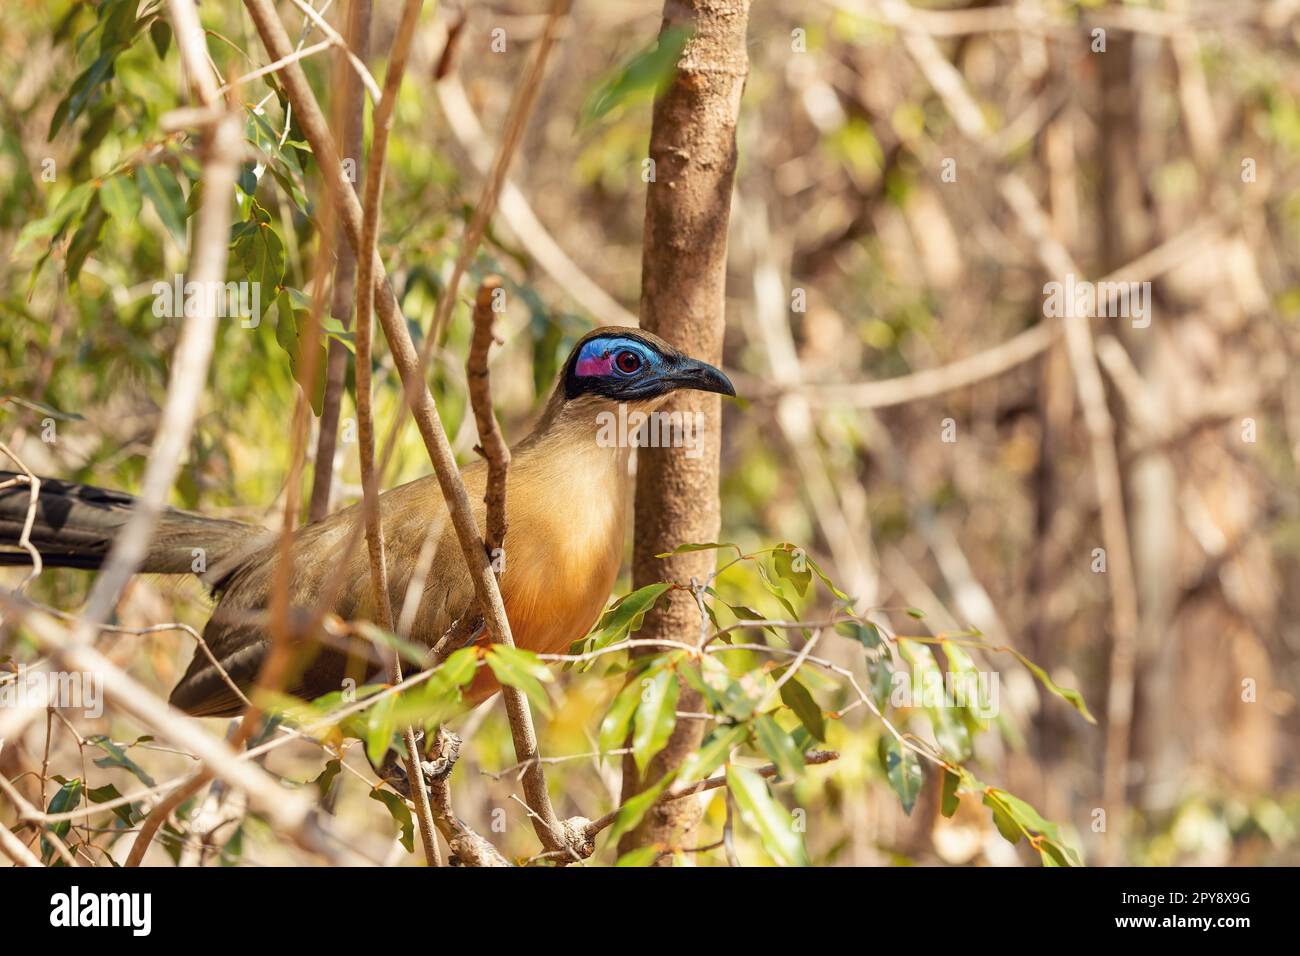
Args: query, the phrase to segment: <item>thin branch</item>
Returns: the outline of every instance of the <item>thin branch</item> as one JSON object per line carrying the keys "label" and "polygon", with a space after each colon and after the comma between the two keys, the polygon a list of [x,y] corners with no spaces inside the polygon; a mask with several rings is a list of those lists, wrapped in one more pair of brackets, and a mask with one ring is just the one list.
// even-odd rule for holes
{"label": "thin branch", "polygon": [[[0,608],[22,620],[26,632],[66,670],[98,674],[106,697],[114,701],[124,713],[140,721],[155,734],[194,754],[219,778],[248,795],[250,805],[265,817],[273,829],[286,835],[297,844],[342,866],[371,862],[348,848],[346,843],[332,833],[305,795],[287,789],[260,767],[243,759],[224,741],[212,737],[197,720],[168,705],[96,649],[81,642],[53,618],[14,601],[10,596],[0,591]],[[32,700],[29,693],[26,710],[43,710],[46,700]]]}
{"label": "thin branch", "polygon": [[859,410],[889,407],[934,397],[1001,375],[1046,352],[1059,337],[1060,329],[1054,323],[1042,322],[989,349],[939,367],[883,380],[849,384],[804,384],[797,387],[812,403],[822,406],[850,406]]}
{"label": "thin branch", "polygon": [[[21,819],[27,822],[32,822],[40,811],[22,796],[11,782],[0,775],[0,789],[13,804]],[[50,829],[46,829],[41,834],[64,862],[71,867],[81,866],[67,844],[59,834]],[[42,773],[42,789],[43,789],[45,777]],[[41,798],[43,803],[45,798],[43,792]]]}
{"label": "thin branch", "polygon": [[304,48],[300,48],[274,62],[254,70],[220,87],[219,92],[223,93],[259,78],[273,74],[283,69],[292,63],[296,63],[313,55],[335,47],[334,43],[328,39]]}
{"label": "thin branch", "polygon": [[126,867],[138,867],[155,835],[174,810],[205,787],[215,776],[209,769],[198,773],[192,780],[173,791],[153,807],[141,826],[125,863]]}
{"label": "thin branch", "polygon": [[32,560],[32,569],[15,590],[20,593],[43,572],[43,563],[39,550],[31,543],[30,536],[33,529],[39,501],[41,481],[16,454],[4,443],[0,442],[0,451],[10,459],[24,473],[0,484],[0,489],[17,484],[27,484],[29,488],[29,501],[22,530],[18,540],[17,545],[27,551]]}
{"label": "thin branch", "polygon": [[[395,417],[388,445],[400,426],[405,408],[409,407],[428,451],[492,641],[513,646],[508,620],[491,564],[486,557],[469,498],[434,400],[423,377],[436,336],[431,330],[418,356],[378,253],[373,251],[374,289],[376,312],[404,387],[406,402]],[[299,117],[301,127],[327,180],[342,181],[335,145],[316,99],[300,68],[295,64],[284,70],[284,88]],[[503,692],[518,760],[529,760],[538,749],[526,698],[516,688],[504,687]],[[269,55],[283,55],[289,50],[289,39],[270,0],[244,0]],[[539,801],[534,808],[547,823],[534,826],[547,849],[563,849],[566,830],[557,821],[540,772],[530,774],[529,798]],[[344,227],[355,248],[362,248],[362,210],[350,189],[334,188],[333,199],[340,204]],[[543,40],[539,41],[536,60],[543,62],[553,40],[555,23],[568,5],[566,0],[555,0]],[[452,282],[440,301],[450,303],[456,285]],[[467,234],[461,257],[470,249]],[[539,73],[536,63],[529,75]]]}
{"label": "thin branch", "polygon": [[[573,261],[541,221],[517,184],[507,177],[502,185],[499,203],[501,217],[541,269],[580,306],[597,319],[599,324],[637,326],[637,317],[618,302]],[[481,176],[489,173],[493,151],[461,82],[456,76],[450,75],[438,81],[435,91],[449,128]]]}
{"label": "thin branch", "polygon": [[[406,0],[391,50],[384,90],[374,114],[374,136],[367,166],[357,286],[356,373],[359,450],[363,492],[363,506],[371,581],[377,620],[383,629],[392,633],[394,625],[374,457],[374,430],[372,408],[371,357],[373,264],[378,255],[376,245],[387,150],[392,117],[423,0]],[[402,732],[406,752],[404,758],[409,784],[416,803],[418,824],[427,865],[440,866],[442,861],[434,834],[435,827],[413,727],[405,727]],[[399,650],[394,647],[388,666],[388,678],[393,685],[403,682]]]}
{"label": "thin branch", "polygon": [[495,338],[493,331],[495,294],[501,289],[501,277],[491,275],[484,278],[477,294],[473,318],[474,325],[466,369],[469,394],[480,440],[475,450],[486,459],[488,469],[484,501],[486,506],[485,529],[485,546],[490,556],[499,554],[504,545],[508,525],[506,510],[506,482],[511,455],[494,415],[487,355]]}
{"label": "thin branch", "polygon": [[[1102,799],[1115,824],[1107,833],[1107,846],[1115,847],[1122,836],[1134,692],[1139,613],[1122,483],[1115,443],[1115,427],[1107,403],[1089,317],[1070,306],[1063,320],[1066,348],[1089,439],[1093,473],[1101,512],[1102,535],[1107,553],[1112,635],[1107,713],[1107,734]],[[902,32],[904,45],[965,136],[980,149],[986,149],[991,131],[982,111],[970,93],[960,72],[945,58],[932,37],[911,27],[917,14],[905,0],[880,0],[881,12]],[[999,192],[1018,219],[1048,275],[1080,274],[1066,247],[1053,235],[1046,216],[1029,186],[1015,173],[1005,173],[999,180]]]}
{"label": "thin branch", "polygon": [[[724,775],[703,780],[678,790],[669,790],[655,802],[660,803],[673,801],[726,786],[727,780]],[[591,822],[587,828],[587,835],[590,840],[614,822],[622,808],[621,806]],[[804,754],[805,765],[817,765],[830,762],[839,758],[839,752],[828,750],[810,750]],[[773,763],[754,770],[761,776],[771,778],[778,775],[779,770]]]}
{"label": "thin branch", "polygon": [[[211,358],[217,325],[216,296],[200,295],[195,314],[182,322],[165,403],[147,463],[141,492],[126,522],[114,540],[71,639],[74,645],[88,645],[117,602],[123,587],[143,561],[190,438]],[[204,191],[193,235],[187,279],[203,289],[224,282],[235,184],[240,156],[242,123],[237,109],[220,110],[218,81],[206,59],[206,48],[195,5],[184,0],[167,0],[174,32],[189,81],[202,107],[211,112],[201,138]],[[8,724],[7,731],[16,734],[37,711],[21,708]]]}
{"label": "thin branch", "polygon": [[44,864],[6,827],[0,825],[0,851],[10,858],[17,867],[40,867]]}
{"label": "thin branch", "polygon": [[[145,470],[141,492],[124,527],[116,536],[91,592],[75,637],[78,642],[88,642],[116,603],[122,588],[146,556],[148,546],[189,441],[211,358],[218,317],[213,296],[200,296],[195,315],[181,323],[180,337],[173,358],[167,396]],[[225,279],[231,212],[240,156],[242,124],[239,112],[231,108],[204,128],[201,144],[204,191],[193,236],[187,279],[204,289]],[[167,0],[175,36],[190,79],[204,108],[218,108],[217,81],[206,61],[202,31],[194,4],[181,0]]]}
{"label": "thin branch", "polygon": [[737,868],[741,866],[735,846],[734,831],[735,803],[732,792],[728,791],[726,795],[726,815],[724,824],[723,839],[725,854],[729,866]]}
{"label": "thin branch", "polygon": [[440,340],[449,320],[459,284],[496,209],[497,202],[517,146],[522,136],[541,86],[549,53],[554,43],[560,22],[570,7],[572,0],[552,0],[549,16],[543,34],[537,42],[529,68],[517,84],[504,124],[504,132],[480,199],[464,235],[448,287],[438,301],[429,340],[423,347],[427,351],[435,341]]}
{"label": "thin branch", "polygon": [[[434,801],[433,812],[450,850],[460,864],[473,867],[505,867],[511,865],[490,842],[478,834],[454,813],[450,800],[450,789],[444,778],[432,790]],[[440,727],[440,744],[444,734]]]}
{"label": "thin branch", "polygon": [[779,693],[781,688],[789,681],[794,678],[801,665],[808,659],[812,651],[824,632],[822,628],[818,628],[799,651],[793,662],[788,666],[786,670],[767,692],[755,709],[755,713],[764,711]]}
{"label": "thin branch", "polygon": [[[865,410],[888,407],[936,397],[1003,374],[1039,356],[1061,337],[1062,327],[1054,323],[1042,322],[988,349],[938,367],[878,381],[847,383],[796,382],[776,385],[756,380],[746,385],[745,394],[761,398],[774,397],[793,392],[804,394],[810,403],[819,406],[848,406]],[[1099,280],[1097,284],[1150,281],[1182,264],[1219,238],[1223,225],[1215,215],[1208,217]]]}
{"label": "thin branch", "polygon": [[[182,631],[194,639],[199,648],[235,696],[247,707],[252,706],[251,702],[239,687],[213,652],[201,632],[189,625],[181,622],[168,622],[140,627],[132,627],[120,625],[101,624],[98,628],[99,632],[126,634],[139,636],[172,631]],[[78,616],[38,602],[31,601],[32,606],[60,619],[74,623],[79,620]]]}
{"label": "thin branch", "polygon": [[378,104],[381,96],[380,88],[374,78],[360,58],[353,52],[348,43],[311,5],[302,0],[291,0],[318,27],[341,52],[362,82],[370,96],[373,103]]}
{"label": "thin branch", "polygon": [[[307,520],[315,522],[329,514],[333,487],[340,412],[346,381],[349,357],[348,348],[340,341],[332,337],[328,343],[325,391],[319,418],[312,490]],[[335,83],[339,91],[337,114],[344,153],[358,173],[364,149],[364,98],[361,87],[354,73],[348,69],[341,53],[335,69]],[[343,235],[336,218],[332,239],[335,262],[330,313],[346,330],[351,322],[358,260]],[[368,55],[371,14],[371,0],[353,0],[349,3],[347,29],[350,48],[364,61]],[[354,191],[360,184],[353,182]]]}

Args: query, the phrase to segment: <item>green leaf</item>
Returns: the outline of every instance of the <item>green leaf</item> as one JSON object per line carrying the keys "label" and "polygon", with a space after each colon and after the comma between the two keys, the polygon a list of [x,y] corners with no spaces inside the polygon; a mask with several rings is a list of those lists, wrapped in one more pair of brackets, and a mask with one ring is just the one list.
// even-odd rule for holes
{"label": "green leaf", "polygon": [[336,340],[355,356],[355,333],[346,328],[340,320],[330,315],[322,315],[320,324],[322,334],[331,339]]}
{"label": "green leaf", "polygon": [[428,650],[426,646],[407,640],[369,621],[359,621],[354,626],[359,635],[380,649],[397,650],[403,660],[415,665],[420,665],[424,663]]}
{"label": "green leaf", "polygon": [[[325,374],[327,347],[324,336],[320,337],[318,347],[318,357],[313,382],[306,381],[306,369],[302,354],[303,335],[311,314],[295,307],[291,289],[284,288],[276,297],[277,312],[276,339],[289,358],[291,374],[309,396],[314,412],[319,416],[323,409],[325,389]],[[265,264],[258,260],[251,268],[262,268]],[[260,279],[253,279],[263,288]]]}
{"label": "green leaf", "polygon": [[801,597],[805,596],[812,579],[813,573],[808,567],[808,561],[802,550],[792,545],[784,544],[772,553],[774,570],[778,577],[790,583]]}
{"label": "green leaf", "polygon": [[542,683],[553,681],[553,676],[547,667],[531,651],[494,644],[488,651],[486,661],[500,684],[515,687],[524,692],[533,706],[549,717],[551,711],[551,704]]}
{"label": "green leaf", "polygon": [[869,650],[874,650],[887,647],[887,643],[881,634],[878,627],[870,621],[844,621],[836,625],[836,631],[855,640]]}
{"label": "green leaf", "polygon": [[158,842],[175,866],[179,866],[181,859],[181,851],[188,837],[169,822],[163,824],[161,828],[161,834],[165,835],[166,839],[159,837]]}
{"label": "green leaf", "polygon": [[457,686],[462,686],[470,681],[474,676],[477,669],[478,652],[476,647],[470,646],[454,652],[444,661],[435,677],[443,676],[446,680],[453,683]]}
{"label": "green leaf", "polygon": [[13,248],[15,254],[38,240],[52,237],[61,230],[63,224],[55,216],[51,215],[28,222],[19,232]]}
{"label": "green leaf", "polygon": [[[929,647],[914,640],[900,638],[897,643],[900,653],[912,668],[912,706],[922,708],[930,717],[937,741],[943,750],[960,759],[966,758],[971,752],[970,732],[949,699],[944,675]],[[919,692],[921,700],[916,699]]]}
{"label": "green leaf", "polygon": [[651,95],[671,80],[682,52],[694,29],[688,26],[676,26],[664,30],[652,45],[636,54],[606,79],[589,95],[581,111],[580,128],[588,126],[606,115],[617,106],[639,95]]}
{"label": "green leaf", "polygon": [[1061,687],[1052,680],[1045,670],[1034,663],[1018,651],[1008,648],[1011,653],[1052,693],[1071,704],[1089,723],[1096,724],[1096,719],[1089,711],[1082,696],[1078,691]]}
{"label": "green leaf", "polygon": [[657,858],[662,850],[656,845],[652,844],[628,851],[619,857],[615,865],[619,867],[646,867],[651,865]]}
{"label": "green leaf", "polygon": [[64,412],[45,403],[17,396],[0,396],[0,402],[9,402],[29,408],[42,414],[63,421],[84,421],[85,417],[78,413]]}
{"label": "green leaf", "polygon": [[138,187],[133,177],[126,172],[106,179],[99,190],[99,199],[104,208],[118,224],[125,227],[135,224],[138,220],[142,205],[142,198]]}
{"label": "green leaf", "polygon": [[133,0],[106,0],[98,5],[97,15],[102,25],[99,49],[105,51],[116,48],[123,48],[130,43],[141,25],[135,14],[137,5]]}
{"label": "green leaf", "polygon": [[367,716],[366,731],[366,753],[372,764],[379,765],[392,744],[393,735],[397,727],[394,712],[397,696],[391,695],[379,701],[366,711]]}
{"label": "green leaf", "polygon": [[91,201],[81,224],[73,236],[68,246],[65,269],[69,282],[76,282],[87,257],[99,245],[107,216],[97,195]]}
{"label": "green leaf", "polygon": [[257,192],[258,182],[256,171],[257,164],[251,161],[243,163],[240,169],[237,179],[237,184],[242,191],[248,196],[252,196]]}
{"label": "green leaf", "polygon": [[430,730],[462,709],[461,688],[472,680],[478,669],[478,648],[471,646],[454,651],[427,680],[399,693],[393,719],[399,727],[422,725]]}
{"label": "green leaf", "polygon": [[729,542],[713,542],[709,543],[688,543],[680,545],[668,552],[659,553],[654,556],[661,559],[677,554],[729,548],[734,548],[737,552],[741,553],[739,546]]}
{"label": "green leaf", "polygon": [[826,740],[826,728],[824,715],[807,688],[793,677],[780,687],[780,695],[783,703],[793,711],[812,737],[821,742]]}
{"label": "green leaf", "polygon": [[14,253],[18,252],[37,239],[50,238],[52,243],[62,237],[73,221],[80,219],[94,195],[94,187],[92,182],[85,182],[72,187],[63,197],[48,216],[29,223],[20,231],[14,247]]}
{"label": "green leaf", "polygon": [[823,584],[834,596],[847,605],[851,606],[853,599],[834,584],[829,577],[811,557],[806,559],[810,568],[816,574]]}
{"label": "green leaf", "polygon": [[683,762],[678,777],[683,785],[693,783],[708,777],[727,760],[732,750],[744,742],[748,737],[750,728],[746,723],[720,726],[703,743],[700,748],[690,753]]}
{"label": "green leaf", "polygon": [[893,658],[888,644],[877,626],[869,621],[849,621],[836,624],[836,631],[861,643],[866,649],[866,667],[869,680],[867,689],[877,707],[884,707],[890,698],[895,670]]}
{"label": "green leaf", "polygon": [[414,828],[413,819],[409,809],[401,796],[394,792],[383,789],[372,789],[369,794],[370,798],[374,799],[384,804],[394,821],[398,824],[400,831],[400,841],[408,853],[414,852]]}
{"label": "green leaf", "polygon": [[787,810],[772,797],[763,778],[754,771],[732,765],[727,768],[728,787],[734,799],[740,817],[745,825],[756,832],[769,855],[780,864],[792,866],[807,866],[809,862],[801,837],[795,830],[793,819]]}
{"label": "green leaf", "polygon": [[955,683],[966,696],[960,704],[968,725],[977,730],[987,728],[990,714],[994,702],[990,691],[987,697],[981,695],[981,687],[989,688],[988,682],[981,684],[979,671],[970,655],[960,645],[945,639],[942,647]]}
{"label": "green leaf", "polygon": [[666,668],[638,682],[640,693],[634,719],[633,746],[633,756],[638,770],[644,771],[650,760],[667,742],[676,724],[676,705],[679,694],[679,685],[675,672]]}
{"label": "green leaf", "polygon": [[149,30],[151,41],[160,59],[165,57],[169,48],[172,36],[171,28],[168,22],[160,16],[155,18],[151,24]]}
{"label": "green leaf", "polygon": [[[749,622],[757,622],[766,620],[765,616],[755,609],[747,605],[733,604],[728,603],[727,606],[736,618],[737,623],[743,624]],[[775,634],[777,630],[769,625],[761,625],[770,632]]]}
{"label": "green leaf", "polygon": [[598,744],[600,751],[606,752],[621,748],[627,737],[630,721],[640,702],[640,681],[633,680],[626,683],[616,696],[602,721],[599,729]]}
{"label": "green leaf", "polygon": [[659,582],[641,588],[626,595],[614,604],[605,614],[597,627],[597,632],[592,645],[592,649],[598,649],[625,639],[628,635],[641,627],[645,615],[655,604],[673,585],[669,582]]}
{"label": "green leaf", "polygon": [[[87,742],[105,751],[108,756],[94,760],[95,765],[102,768],[117,767],[128,771],[148,787],[156,787],[155,780],[128,756],[125,749],[105,735],[94,735],[87,738]],[[137,743],[145,738],[141,738]]]}
{"label": "green leaf", "polygon": [[990,794],[986,794],[982,802],[992,810],[993,818],[997,829],[1004,839],[1013,845],[1019,842],[1023,834],[1020,828],[1001,805]]}
{"label": "green leaf", "polygon": [[784,731],[770,715],[761,715],[754,723],[757,742],[777,768],[780,780],[788,782],[795,780],[802,772],[804,768],[803,754],[794,743],[789,734]]}
{"label": "green leaf", "polygon": [[915,619],[920,620],[924,619],[925,615],[924,612],[916,608],[907,608],[906,611],[907,615]]}
{"label": "green leaf", "polygon": [[793,605],[786,596],[783,587],[772,579],[762,563],[755,563],[754,567],[767,590],[779,601],[787,613],[790,620],[798,620],[798,614]]}
{"label": "green leaf", "polygon": [[905,814],[910,815],[919,794],[924,778],[923,772],[916,754],[908,748],[904,747],[891,735],[883,735],[878,746],[878,755],[891,787],[899,797]]}
{"label": "green leaf", "polygon": [[219,859],[221,867],[229,867],[237,865],[242,858],[243,850],[243,842],[245,830],[245,823],[241,821],[236,827],[231,837],[222,848]]}
{"label": "green leaf", "polygon": [[960,799],[957,792],[960,782],[960,777],[950,770],[945,769],[943,776],[941,804],[941,813],[946,818],[951,818],[959,807]]}
{"label": "green leaf", "polygon": [[611,845],[616,845],[623,834],[632,830],[637,826],[646,813],[668,786],[676,773],[671,771],[653,785],[630,798],[622,805],[611,827],[608,840]]}
{"label": "green leaf", "polygon": [[[710,710],[717,710],[723,707],[722,699],[716,689],[703,677],[702,668],[708,666],[703,658],[698,664],[685,660],[683,655],[674,654],[671,659],[678,675],[688,687],[700,694]],[[721,665],[721,672],[726,673],[725,665]]]}
{"label": "green leaf", "polygon": [[[270,223],[268,214],[253,201],[250,211],[250,218],[234,226],[231,235],[232,270],[257,284],[260,319],[275,300],[280,307],[282,320],[286,310],[293,318],[292,331],[293,335],[291,357],[297,357],[299,342],[310,320],[312,306],[310,298],[296,290],[288,293],[287,309],[280,295],[284,276],[285,258],[283,242]],[[281,345],[289,351],[291,346],[282,341]],[[282,335],[277,327],[277,340]]]}
{"label": "green leaf", "polygon": [[148,199],[163,223],[174,239],[178,248],[186,250],[186,227],[185,198],[173,172],[165,166],[150,164],[139,166],[136,171],[136,182],[141,193]]}
{"label": "green leaf", "polygon": [[1057,825],[1046,820],[1028,803],[1004,790],[989,787],[985,792],[984,803],[993,810],[995,824],[1001,833],[1009,842],[1016,843],[1022,834],[1027,835],[1039,853],[1044,866],[1083,866],[1077,851],[1062,841]]}
{"label": "green leaf", "polygon": [[324,799],[329,793],[334,781],[341,771],[341,762],[337,759],[330,759],[321,772],[311,783],[316,788],[319,799]]}
{"label": "green leaf", "polygon": [[[64,783],[52,798],[45,812],[51,814],[65,813],[76,809],[80,804],[84,785],[80,779],[74,779]],[[60,839],[66,837],[71,827],[71,820],[61,820],[50,825],[46,828]],[[57,851],[53,842],[41,837],[42,861],[49,864]]]}
{"label": "green leaf", "polygon": [[47,135],[47,140],[52,140],[57,134],[64,124],[73,122],[95,98],[100,86],[113,78],[115,62],[120,49],[109,49],[98,56],[73,82],[67,95],[58,105],[53,115]]}
{"label": "green leaf", "polygon": [[[97,788],[87,789],[86,795],[92,803],[105,803],[116,800],[121,799],[122,795],[115,785],[109,783]],[[126,826],[131,826],[135,823],[134,805],[129,803],[115,806],[111,810]]]}

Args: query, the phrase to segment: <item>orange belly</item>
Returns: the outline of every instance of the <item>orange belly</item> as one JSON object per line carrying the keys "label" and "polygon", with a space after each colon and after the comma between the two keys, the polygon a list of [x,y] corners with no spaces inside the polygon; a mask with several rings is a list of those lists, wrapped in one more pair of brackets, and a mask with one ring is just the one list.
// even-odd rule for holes
{"label": "orange belly", "polygon": [[[551,554],[549,561],[528,565],[518,562],[501,579],[503,598],[516,647],[542,654],[566,653],[571,644],[588,634],[603,612],[617,577],[622,549],[621,533],[618,538],[575,560],[565,560],[571,556]],[[482,702],[501,688],[488,666],[480,667],[465,696],[472,703]],[[484,646],[488,640],[485,633],[478,641]],[[511,581],[511,571],[519,572]]]}

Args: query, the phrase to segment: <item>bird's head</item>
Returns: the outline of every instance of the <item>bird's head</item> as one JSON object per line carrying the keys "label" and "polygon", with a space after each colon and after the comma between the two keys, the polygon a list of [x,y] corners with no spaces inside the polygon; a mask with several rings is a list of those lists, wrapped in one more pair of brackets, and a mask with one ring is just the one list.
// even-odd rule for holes
{"label": "bird's head", "polygon": [[651,332],[625,327],[604,327],[590,332],[576,344],[565,364],[560,381],[565,401],[571,403],[584,398],[653,408],[671,393],[682,388],[733,396],[737,393],[726,375],[710,364],[691,358]]}

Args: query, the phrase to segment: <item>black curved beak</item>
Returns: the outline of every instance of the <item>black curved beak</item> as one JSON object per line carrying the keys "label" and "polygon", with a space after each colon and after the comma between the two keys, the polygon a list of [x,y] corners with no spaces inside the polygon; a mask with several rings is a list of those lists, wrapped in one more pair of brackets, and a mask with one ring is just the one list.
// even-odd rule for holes
{"label": "black curved beak", "polygon": [[683,388],[715,393],[735,397],[736,392],[731,382],[721,370],[707,363],[685,357],[678,364],[670,378],[672,385],[676,388]]}

